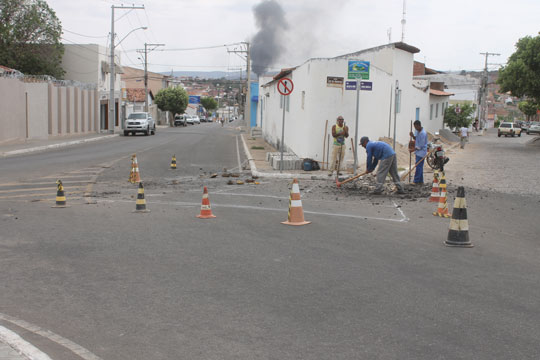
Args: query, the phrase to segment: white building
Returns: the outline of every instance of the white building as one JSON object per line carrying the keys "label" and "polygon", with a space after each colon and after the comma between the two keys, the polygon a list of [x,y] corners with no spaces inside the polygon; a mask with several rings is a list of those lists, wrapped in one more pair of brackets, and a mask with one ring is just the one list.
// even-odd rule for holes
{"label": "white building", "polygon": [[[395,128],[396,141],[404,144],[408,142],[411,121],[419,118],[426,130],[433,133],[442,128],[444,110],[448,105],[449,94],[439,89],[431,88],[428,80],[413,80],[414,54],[420,52],[417,48],[404,43],[394,43],[333,58],[320,58],[310,59],[298,67],[284,70],[272,78],[259,77],[260,108],[257,115],[257,126],[261,127],[263,136],[267,142],[279,148],[281,141],[283,108],[285,104],[285,125],[284,148],[303,158],[312,158],[322,162],[326,120],[328,120],[327,134],[331,134],[331,128],[339,114],[343,116],[350,133],[350,138],[355,136],[356,103],[357,94],[356,90],[348,90],[354,80],[348,78],[349,60],[369,61],[369,80],[364,80],[372,83],[372,91],[360,90],[358,138],[365,135],[375,140],[381,137],[393,137]],[[281,78],[289,78],[294,84],[294,91],[288,96],[280,95],[276,85]],[[345,160],[350,164],[353,160],[351,140],[347,140],[348,151]],[[397,115],[394,108],[397,86],[399,93],[400,104]],[[365,153],[361,151],[358,159],[362,159]]]}
{"label": "white building", "polygon": [[[64,44],[64,54],[62,58],[62,67],[65,72],[64,78],[68,80],[73,80],[85,83],[97,84],[99,100],[100,130],[108,130],[109,103],[108,105],[110,93],[110,72],[109,67],[110,57],[109,49],[103,46],[95,44]],[[116,107],[115,118],[115,128],[119,129],[120,125],[119,120],[119,114],[122,84],[121,77],[123,70],[120,64],[119,54],[115,54],[115,95],[114,93]]]}

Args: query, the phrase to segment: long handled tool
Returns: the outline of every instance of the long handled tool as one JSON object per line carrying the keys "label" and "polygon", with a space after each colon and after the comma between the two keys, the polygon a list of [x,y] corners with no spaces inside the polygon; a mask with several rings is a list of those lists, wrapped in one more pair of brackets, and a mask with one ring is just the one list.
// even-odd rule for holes
{"label": "long handled tool", "polygon": [[417,166],[431,154],[431,152],[427,152],[427,154],[414,165],[408,172],[403,175],[400,179],[402,182]]}
{"label": "long handled tool", "polygon": [[362,176],[367,174],[368,173],[367,169],[365,172],[359,174],[345,180],[341,182],[340,183],[336,177],[336,184],[339,189],[343,183],[344,184],[354,180]]}
{"label": "long handled tool", "polygon": [[339,156],[338,160],[338,164],[336,172],[336,181],[337,183],[338,179],[340,172],[341,161],[343,146],[345,145],[341,145],[340,148]]}

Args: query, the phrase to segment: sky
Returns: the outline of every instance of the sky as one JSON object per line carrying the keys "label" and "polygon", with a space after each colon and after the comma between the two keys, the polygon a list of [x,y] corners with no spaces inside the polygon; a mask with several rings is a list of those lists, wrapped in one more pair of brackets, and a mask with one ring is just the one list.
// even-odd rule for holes
{"label": "sky", "polygon": [[[115,51],[120,52],[122,65],[143,68],[141,56],[136,49],[144,49],[144,43],[166,44],[148,53],[148,69],[155,72],[186,71],[236,71],[246,63],[239,55],[227,51],[240,49],[240,45],[230,45],[252,40],[258,30],[254,15],[254,8],[262,0],[148,0],[128,4],[145,5],[143,10],[115,9],[115,24],[116,42],[122,40]],[[489,69],[494,70],[505,64],[508,58],[514,51],[517,40],[525,36],[537,36],[540,30],[540,0],[455,0],[451,1],[433,0],[406,0],[404,42],[420,49],[414,60],[425,63],[427,67],[443,71],[483,70],[485,58],[480,53],[487,52],[501,54],[489,57]],[[313,57],[333,57],[402,40],[403,0],[274,0],[283,8],[286,28],[281,21],[276,34],[281,49],[270,69],[274,70],[299,65]],[[111,6],[128,5],[117,0],[46,0],[59,19],[64,30],[62,42],[66,44],[83,44],[92,43],[108,46],[111,27]],[[129,31],[146,25],[148,30]]]}

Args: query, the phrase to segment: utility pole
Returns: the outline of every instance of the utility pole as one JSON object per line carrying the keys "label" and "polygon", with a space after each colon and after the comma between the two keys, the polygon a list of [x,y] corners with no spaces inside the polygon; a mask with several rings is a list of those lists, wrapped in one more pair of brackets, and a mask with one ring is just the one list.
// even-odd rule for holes
{"label": "utility pole", "polygon": [[481,128],[485,128],[487,119],[488,108],[487,104],[488,86],[488,58],[491,54],[491,56],[500,56],[500,54],[496,53],[485,52],[479,54],[485,56],[485,63],[484,72],[482,80],[482,87],[479,96],[479,120]]}
{"label": "utility pole", "polygon": [[250,121],[251,95],[250,85],[251,79],[251,68],[250,47],[250,43],[248,42],[241,43],[246,45],[246,49],[227,51],[230,53],[239,53],[247,55],[244,57],[240,56],[246,61],[247,65],[247,76],[246,97],[246,102],[244,108],[244,118],[246,122],[246,127],[251,127]]}
{"label": "utility pole", "polygon": [[155,46],[150,51],[154,50],[155,48],[156,47],[161,46],[165,46],[165,44],[153,44],[145,43],[144,46],[144,50],[140,49],[137,50],[137,52],[142,53],[144,53],[144,75],[145,97],[145,112],[148,112],[148,80],[147,61],[148,47],[151,46]]}
{"label": "utility pole", "polygon": [[116,117],[114,91],[115,93],[115,72],[114,51],[115,47],[114,42],[115,38],[114,25],[114,9],[144,9],[144,6],[122,6],[124,5],[119,6],[111,5],[111,32],[110,55],[110,85],[109,104],[108,133],[114,133],[115,117]]}

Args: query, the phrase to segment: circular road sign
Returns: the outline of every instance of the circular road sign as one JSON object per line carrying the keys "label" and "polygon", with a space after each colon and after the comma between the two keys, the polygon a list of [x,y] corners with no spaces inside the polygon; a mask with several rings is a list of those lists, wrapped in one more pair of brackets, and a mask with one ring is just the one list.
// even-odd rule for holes
{"label": "circular road sign", "polygon": [[283,78],[278,81],[278,82],[277,86],[278,92],[282,95],[286,96],[291,94],[294,88],[294,85],[292,81],[288,78]]}

